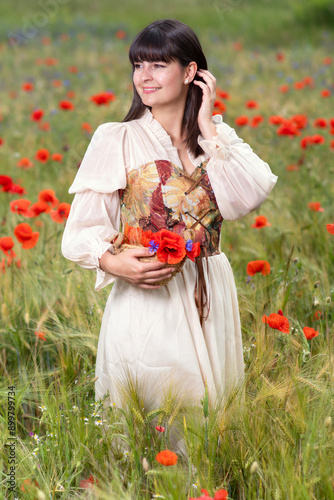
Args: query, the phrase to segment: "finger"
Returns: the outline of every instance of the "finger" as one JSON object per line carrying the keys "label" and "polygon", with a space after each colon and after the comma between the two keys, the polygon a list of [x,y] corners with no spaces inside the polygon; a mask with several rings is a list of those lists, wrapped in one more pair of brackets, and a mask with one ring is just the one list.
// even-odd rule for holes
{"label": "finger", "polygon": [[214,81],[216,81],[216,79],[212,73],[207,70],[199,70],[196,72],[202,74],[203,79],[204,77],[212,79]]}

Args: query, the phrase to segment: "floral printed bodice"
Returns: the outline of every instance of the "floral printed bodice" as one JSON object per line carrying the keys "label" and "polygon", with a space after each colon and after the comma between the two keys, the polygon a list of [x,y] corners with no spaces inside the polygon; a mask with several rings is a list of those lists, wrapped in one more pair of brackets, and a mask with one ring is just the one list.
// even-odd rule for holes
{"label": "floral printed bodice", "polygon": [[201,244],[201,257],[218,254],[220,250],[219,246],[221,225],[223,219],[219,211],[215,197],[206,170],[207,161],[200,164],[191,175],[167,160],[155,160],[133,169],[128,173],[127,186],[124,190],[120,190],[121,212],[121,220],[124,229],[126,224],[155,232],[165,228],[181,235],[185,229],[192,229],[194,233],[193,241]]}

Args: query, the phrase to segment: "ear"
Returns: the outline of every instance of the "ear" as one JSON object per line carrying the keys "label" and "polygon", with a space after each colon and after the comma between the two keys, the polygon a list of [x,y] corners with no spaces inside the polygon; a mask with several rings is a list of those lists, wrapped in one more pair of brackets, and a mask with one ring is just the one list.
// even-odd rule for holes
{"label": "ear", "polygon": [[184,79],[186,84],[187,84],[191,83],[194,79],[196,75],[197,69],[197,63],[193,61],[191,62],[190,62],[186,69]]}

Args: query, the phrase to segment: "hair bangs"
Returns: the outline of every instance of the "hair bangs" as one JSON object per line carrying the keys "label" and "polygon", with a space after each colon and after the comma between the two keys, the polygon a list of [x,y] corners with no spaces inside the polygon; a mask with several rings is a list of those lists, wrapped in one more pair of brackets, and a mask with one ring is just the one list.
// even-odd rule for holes
{"label": "hair bangs", "polygon": [[151,62],[162,61],[167,63],[173,60],[177,60],[176,51],[171,42],[164,35],[160,30],[155,29],[142,34],[135,39],[130,48],[129,54],[129,58],[132,65],[140,61],[146,61]]}

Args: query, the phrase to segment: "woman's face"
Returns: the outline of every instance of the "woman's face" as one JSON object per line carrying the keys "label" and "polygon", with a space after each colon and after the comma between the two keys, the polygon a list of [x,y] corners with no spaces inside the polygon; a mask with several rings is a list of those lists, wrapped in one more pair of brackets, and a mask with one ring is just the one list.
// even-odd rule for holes
{"label": "woman's face", "polygon": [[144,105],[154,108],[159,108],[174,105],[178,105],[185,102],[188,89],[188,85],[184,83],[187,76],[187,68],[183,68],[179,63],[174,61],[168,62],[157,62],[141,61],[134,64],[133,82],[140,97]]}

